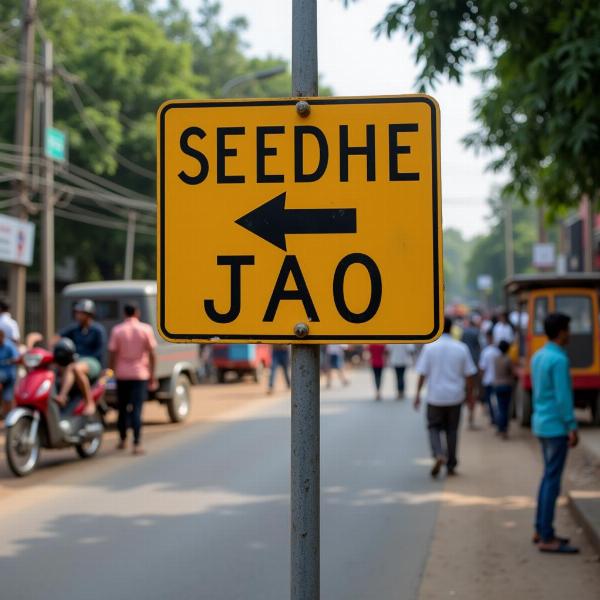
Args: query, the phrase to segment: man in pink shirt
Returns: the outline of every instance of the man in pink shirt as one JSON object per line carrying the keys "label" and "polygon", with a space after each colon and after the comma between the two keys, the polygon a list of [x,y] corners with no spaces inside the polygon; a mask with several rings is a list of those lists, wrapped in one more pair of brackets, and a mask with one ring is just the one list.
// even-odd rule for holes
{"label": "man in pink shirt", "polygon": [[124,449],[126,445],[128,422],[130,417],[134,438],[133,454],[143,454],[140,443],[141,425],[141,414],[143,402],[147,399],[149,383],[155,388],[156,342],[152,328],[147,324],[140,322],[138,307],[130,303],[124,306],[125,317],[124,321],[113,328],[108,345],[109,355],[109,367],[114,370],[117,383],[118,406],[119,410],[118,427],[120,436],[119,449]]}

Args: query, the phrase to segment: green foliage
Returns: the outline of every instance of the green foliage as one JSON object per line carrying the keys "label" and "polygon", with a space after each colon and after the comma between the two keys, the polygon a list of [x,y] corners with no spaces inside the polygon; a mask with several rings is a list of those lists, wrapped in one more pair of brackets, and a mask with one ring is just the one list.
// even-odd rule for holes
{"label": "green foliage", "polygon": [[495,0],[399,0],[391,4],[377,28],[377,33],[390,36],[399,30],[405,31],[416,46],[416,58],[420,67],[418,82],[421,88],[434,87],[443,77],[460,82],[468,66],[484,53],[488,58],[488,67],[478,72],[486,88],[475,104],[475,115],[480,127],[466,138],[466,144],[478,149],[494,150],[497,157],[491,165],[496,169],[507,168],[512,176],[506,190],[522,199],[534,199],[556,207],[578,204],[584,192],[597,199],[600,186],[600,3],[596,0],[514,0],[503,2]]}
{"label": "green foliage", "polygon": [[[155,115],[158,107],[165,99],[220,97],[224,84],[231,79],[278,66],[287,67],[286,62],[276,57],[259,58],[249,57],[243,39],[246,23],[242,17],[222,23],[217,0],[204,0],[194,16],[177,0],[161,3],[150,0],[45,0],[38,2],[40,31],[53,41],[57,76],[54,81],[54,125],[68,132],[70,161],[146,196],[154,197],[155,182],[148,175],[155,170]],[[57,261],[75,255],[80,279],[113,278],[122,276],[125,236],[123,232],[57,219],[56,244]],[[18,24],[20,17],[20,3],[13,0],[0,0],[0,136],[0,142],[13,143],[16,97],[16,91],[2,90],[2,86],[15,86],[18,75]],[[238,96],[290,96],[291,79],[286,67],[285,72],[270,79],[249,82],[232,89],[231,94]],[[137,235],[135,277],[154,277],[155,240],[153,236]],[[3,35],[4,24],[13,30],[8,36]],[[78,96],[82,114],[77,110]]]}
{"label": "green foliage", "polygon": [[[506,277],[505,242],[505,211],[501,200],[493,198],[490,202],[491,214],[489,221],[489,232],[473,239],[470,249],[470,255],[466,263],[466,284],[474,296],[478,293],[476,289],[477,275],[488,274],[492,276],[494,284],[491,300],[496,304],[501,304],[503,300],[503,283]],[[513,229],[513,244],[515,268],[515,273],[525,273],[532,270],[532,257],[533,245],[537,239],[535,208],[529,206],[525,206],[519,203],[513,203],[512,211]]]}
{"label": "green foliage", "polygon": [[469,297],[469,291],[467,285],[467,280],[466,265],[470,255],[470,250],[472,245],[471,241],[465,239],[460,231],[452,228],[444,229],[443,249],[444,259],[444,269],[445,293],[446,303],[463,302]]}

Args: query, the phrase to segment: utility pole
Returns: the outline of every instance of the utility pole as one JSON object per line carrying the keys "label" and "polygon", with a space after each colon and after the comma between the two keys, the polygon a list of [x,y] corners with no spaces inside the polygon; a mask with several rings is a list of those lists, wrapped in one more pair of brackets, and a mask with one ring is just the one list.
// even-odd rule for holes
{"label": "utility pole", "polygon": [[512,206],[510,198],[505,197],[504,202],[504,224],[505,246],[505,262],[506,278],[512,278],[514,275],[514,258],[513,235]]}
{"label": "utility pole", "polygon": [[124,274],[123,278],[130,281],[133,277],[133,267],[135,246],[136,224],[136,211],[130,210],[128,214],[127,236],[126,241],[126,250],[125,257]]}
{"label": "utility pole", "polygon": [[585,215],[584,222],[585,227],[584,236],[584,272],[594,272],[594,260],[595,256],[594,243],[594,224],[595,218],[594,203],[592,198],[586,194],[584,198]]}
{"label": "utility pole", "polygon": [[[16,111],[15,136],[15,142],[19,156],[19,162],[18,166],[19,178],[16,184],[18,195],[18,203],[16,209],[15,216],[24,220],[28,218],[30,203],[28,190],[29,186],[29,173],[31,153],[32,104],[33,100],[35,27],[37,0],[22,0],[21,36],[20,53],[20,77]],[[10,270],[9,283],[11,304],[14,317],[22,328],[24,327],[25,311],[26,276],[26,266],[13,264]]]}
{"label": "utility pole", "polygon": [[[320,368],[320,346],[315,344],[292,345],[291,410],[291,533],[290,538],[291,552],[290,559],[291,575],[290,600],[319,600],[320,596],[320,388],[319,384]],[[292,96],[316,96],[318,92],[317,30],[317,0],[292,0]],[[306,102],[302,101],[295,105],[298,113],[306,118],[310,111]],[[296,333],[308,332],[307,324],[297,324],[295,328]]]}
{"label": "utility pole", "polygon": [[[41,254],[40,258],[41,266],[42,316],[42,332],[47,343],[51,340],[55,332],[55,264],[54,251],[55,247],[54,226],[54,166],[52,158],[46,155],[44,161],[43,194],[43,211],[41,217]],[[43,49],[43,61],[44,65],[43,82],[43,115],[41,133],[42,146],[45,146],[45,138],[49,128],[53,126],[53,46],[51,41],[45,39]]]}

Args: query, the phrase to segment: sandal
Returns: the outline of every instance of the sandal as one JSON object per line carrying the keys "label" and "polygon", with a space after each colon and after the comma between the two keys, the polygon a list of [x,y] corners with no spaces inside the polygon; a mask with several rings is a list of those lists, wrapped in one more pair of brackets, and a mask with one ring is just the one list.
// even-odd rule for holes
{"label": "sandal", "polygon": [[543,542],[538,545],[539,552],[550,553],[554,553],[575,554],[579,553],[579,548],[566,544],[558,543],[557,545],[553,546],[544,547]]}
{"label": "sandal", "polygon": [[[555,535],[554,540],[559,542],[562,544],[567,544],[567,546],[570,542],[570,538],[560,537],[561,536],[556,536]],[[542,541],[540,535],[536,533],[533,537],[532,540],[532,544],[538,544]]]}

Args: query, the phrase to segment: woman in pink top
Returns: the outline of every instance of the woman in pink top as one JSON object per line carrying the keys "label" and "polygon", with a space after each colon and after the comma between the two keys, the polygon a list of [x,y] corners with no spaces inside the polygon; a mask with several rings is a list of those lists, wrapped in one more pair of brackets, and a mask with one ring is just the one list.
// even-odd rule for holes
{"label": "woman in pink top", "polygon": [[141,415],[143,403],[147,398],[149,381],[155,384],[155,367],[156,361],[155,352],[156,342],[152,328],[139,320],[139,309],[134,304],[126,304],[124,308],[125,318],[123,322],[113,328],[109,342],[109,365],[114,370],[117,384],[118,410],[119,408],[118,426],[120,437],[118,449],[126,448],[127,431],[130,418],[133,431],[134,441],[133,453],[138,454],[143,453],[140,443],[141,437]]}
{"label": "woman in pink top", "polygon": [[373,372],[376,391],[375,401],[381,400],[381,393],[380,389],[381,387],[383,369],[385,365],[386,351],[386,346],[381,344],[372,344],[368,346],[370,361]]}

